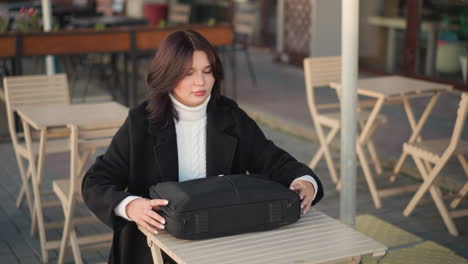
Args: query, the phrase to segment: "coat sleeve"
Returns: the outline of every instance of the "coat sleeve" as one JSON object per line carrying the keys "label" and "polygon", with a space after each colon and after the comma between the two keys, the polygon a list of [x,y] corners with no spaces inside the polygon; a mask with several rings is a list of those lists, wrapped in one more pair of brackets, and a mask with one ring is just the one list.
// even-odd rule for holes
{"label": "coat sleeve", "polygon": [[103,222],[114,230],[117,230],[126,220],[115,215],[114,208],[124,199],[129,195],[125,190],[127,186],[129,171],[130,148],[129,121],[128,116],[124,123],[119,129],[112,139],[111,143],[105,153],[97,158],[95,162],[86,173],[82,182],[82,194],[85,202],[89,209]]}
{"label": "coat sleeve", "polygon": [[298,161],[291,155],[287,152],[274,144],[271,140],[267,139],[264,134],[255,122],[246,114],[241,110],[241,117],[245,125],[244,129],[246,135],[242,135],[242,137],[246,136],[250,146],[249,156],[249,167],[248,169],[250,173],[258,173],[267,175],[273,180],[279,182],[284,186],[289,187],[292,181],[297,178],[307,175],[311,176],[317,181],[318,190],[316,190],[317,194],[312,204],[316,204],[324,196],[322,184],[316,174],[306,165]]}

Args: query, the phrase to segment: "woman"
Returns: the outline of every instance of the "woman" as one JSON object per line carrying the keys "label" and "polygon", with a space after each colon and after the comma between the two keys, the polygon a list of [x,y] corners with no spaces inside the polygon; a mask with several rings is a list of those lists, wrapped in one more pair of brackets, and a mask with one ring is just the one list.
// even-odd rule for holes
{"label": "woman", "polygon": [[298,192],[302,198],[303,213],[323,197],[322,185],[310,168],[299,162],[286,152],[267,140],[255,122],[242,111],[234,101],[220,95],[221,82],[223,78],[223,67],[216,52],[206,39],[194,31],[179,31],[171,34],[163,41],[150,66],[148,77],[148,93],[145,102],[131,110],[125,122],[114,137],[106,153],[98,158],[94,164],[85,175],[82,186],[83,197],[88,207],[102,221],[114,230],[114,234],[109,263],[152,263],[151,254],[144,236],[137,228],[135,222],[157,235],[158,230],[164,229],[165,219],[157,213],[160,207],[168,204],[168,200],[158,199],[150,200],[148,191],[150,186],[163,181],[182,181],[199,178],[229,174],[256,173],[266,174],[272,179]]}

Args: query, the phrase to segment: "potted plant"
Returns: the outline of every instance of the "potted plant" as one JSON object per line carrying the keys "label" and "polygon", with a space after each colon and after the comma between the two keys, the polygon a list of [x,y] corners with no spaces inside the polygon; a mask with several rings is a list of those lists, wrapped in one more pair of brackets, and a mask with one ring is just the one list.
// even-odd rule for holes
{"label": "potted plant", "polygon": [[0,33],[6,32],[7,30],[9,19],[8,17],[5,17],[0,14]]}
{"label": "potted plant", "polygon": [[19,14],[15,20],[15,29],[22,32],[35,31],[41,31],[42,27],[39,15],[38,14],[37,9],[33,8],[22,8],[19,13]]}

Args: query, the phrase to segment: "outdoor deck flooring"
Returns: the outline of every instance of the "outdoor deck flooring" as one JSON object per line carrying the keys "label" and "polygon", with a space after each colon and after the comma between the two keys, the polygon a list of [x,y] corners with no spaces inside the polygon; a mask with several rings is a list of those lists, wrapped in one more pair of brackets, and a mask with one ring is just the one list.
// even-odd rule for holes
{"label": "outdoor deck flooring", "polygon": [[[285,131],[283,125],[291,125],[313,131],[306,103],[303,78],[301,68],[272,64],[271,57],[267,52],[254,50],[252,54],[259,87],[253,89],[242,56],[238,56],[238,102],[249,111],[266,113],[278,121],[272,125]],[[402,211],[412,197],[412,193],[382,199],[383,208],[379,209],[374,208],[366,183],[358,167],[357,202],[357,214],[371,214],[420,237],[425,240],[431,240],[455,251],[459,255],[468,259],[468,218],[459,218],[454,221],[462,235],[454,237],[448,233],[434,204],[428,194],[410,217],[403,216]],[[30,237],[30,218],[25,205],[18,209],[15,205],[15,199],[20,187],[20,177],[11,144],[5,142],[0,144],[0,230],[0,263],[40,263],[38,236]],[[377,150],[384,160],[394,160],[401,147],[401,143],[410,132],[401,107],[392,106],[384,109],[384,113],[390,115],[389,125],[376,132],[376,140]],[[299,138],[262,124],[265,134],[281,147],[288,151],[300,161],[308,163],[318,147],[316,142]],[[435,119],[428,122],[423,137],[436,137],[448,134],[453,123],[452,119],[457,100],[456,95],[447,94],[442,97],[434,110]],[[339,194],[331,183],[325,163],[322,161],[316,171],[325,186],[325,196],[316,208],[335,218],[339,218]],[[53,179],[68,177],[68,154],[55,154],[47,157],[45,169],[45,189],[51,190],[51,183]],[[376,178],[378,187],[396,186],[414,183],[414,179],[407,177],[400,177],[395,185],[388,182],[388,168],[382,176]],[[86,264],[107,261],[108,248],[95,252],[83,252]],[[450,178],[465,180],[463,172],[457,162],[451,162],[449,167],[442,172]],[[88,101],[103,100],[109,99],[104,88],[90,87]],[[84,234],[110,230],[100,223],[79,228],[78,232]],[[63,218],[61,208],[45,209],[45,217],[50,220]],[[325,102],[334,95],[328,90],[318,95]],[[60,237],[60,230],[49,230],[47,236],[56,239]],[[230,68],[226,67],[227,76],[226,89],[230,95]],[[81,102],[81,94],[79,84],[74,93],[77,97],[72,101]],[[50,263],[56,262],[57,251],[49,251]],[[140,82],[140,99],[144,93],[144,84]],[[459,207],[468,208],[468,201],[466,198]],[[86,208],[80,207],[80,213],[86,213]],[[393,138],[388,137],[388,131],[392,131]],[[72,263],[72,257],[68,256],[67,261]],[[334,153],[338,164],[338,153]],[[466,130],[462,137],[467,137]],[[417,106],[425,102],[419,101]],[[47,198],[52,199],[53,195]]]}
{"label": "outdoor deck flooring", "polygon": [[[0,223],[0,263],[39,263],[39,242],[37,236],[31,237],[29,233],[30,225],[30,219],[25,204],[19,210],[15,206],[15,199],[20,187],[20,179],[11,144],[0,144],[0,166],[1,170],[0,193]],[[404,217],[401,213],[411,197],[409,194],[383,199],[383,209],[375,209],[363,177],[360,175],[358,181],[357,202],[358,214],[371,214],[414,234],[425,240],[431,240],[451,249],[461,256],[468,258],[468,253],[466,249],[468,245],[468,228],[467,219],[460,218],[455,221],[462,235],[458,237],[451,236],[447,231],[432,201],[426,202],[417,208],[412,216]],[[301,161],[307,162],[318,146],[312,143],[266,127],[262,127],[266,135],[280,146],[288,151]],[[325,192],[325,198],[318,204],[316,208],[335,218],[339,218],[339,194],[334,188],[333,184],[327,175],[325,165],[322,161],[316,171],[324,184]],[[53,179],[67,177],[68,169],[68,154],[56,154],[48,157],[46,161],[44,186],[49,190]],[[109,249],[103,249],[97,252],[83,252],[86,263],[93,263],[106,260]],[[45,217],[50,220],[63,218],[60,207],[45,209]],[[95,224],[79,229],[79,233],[86,233],[104,231],[109,230],[101,224]],[[51,230],[46,233],[50,238],[59,238],[60,230]],[[379,186],[390,185],[385,177],[378,177]],[[49,257],[52,263],[57,257],[57,251],[49,251]],[[414,180],[402,177],[397,185],[406,184]],[[467,206],[466,199],[461,206]],[[72,261],[70,255],[67,260]],[[86,211],[82,206],[81,211]]]}

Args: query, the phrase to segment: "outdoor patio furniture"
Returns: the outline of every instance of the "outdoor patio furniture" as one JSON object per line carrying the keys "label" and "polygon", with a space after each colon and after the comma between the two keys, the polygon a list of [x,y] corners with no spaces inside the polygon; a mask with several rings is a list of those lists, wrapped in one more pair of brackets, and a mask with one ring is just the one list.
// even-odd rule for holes
{"label": "outdoor patio furniture", "polygon": [[[311,168],[315,169],[319,161],[324,157],[333,182],[337,185],[337,189],[340,189],[340,184],[332,157],[330,151],[329,146],[332,141],[339,131],[341,127],[341,115],[338,109],[339,105],[330,106],[330,104],[318,104],[315,100],[315,89],[321,87],[328,86],[331,81],[340,81],[341,77],[341,57],[330,57],[304,58],[304,72],[305,76],[307,101],[309,109],[320,144],[320,148],[314,156],[309,164]],[[381,173],[382,169],[371,138],[372,135],[369,135],[369,139],[363,143],[368,149],[375,166],[377,172]],[[370,118],[370,113],[365,111],[357,111],[358,119],[361,125]],[[386,122],[386,117],[380,114],[373,125],[371,133],[380,125]],[[322,107],[328,108],[328,112],[323,111],[319,112]],[[324,128],[330,129],[329,133],[325,136]],[[360,159],[366,158],[363,154]],[[369,185],[374,184],[368,182]]]}
{"label": "outdoor patio furniture", "polygon": [[161,231],[155,236],[139,225],[140,231],[146,234],[148,245],[151,249],[154,263],[163,264],[161,250],[163,251],[179,264],[194,264],[198,263],[211,264],[220,263],[227,264],[232,263],[255,264],[310,263],[359,263],[361,256],[367,255],[380,256],[384,255],[387,249],[385,246],[313,208],[297,222],[271,231],[249,233],[212,239],[190,241],[178,239],[172,236],[165,231]]}
{"label": "outdoor patio furniture", "polygon": [[[377,99],[369,116],[359,136],[357,144],[357,152],[364,174],[368,183],[370,192],[376,208],[381,208],[381,202],[379,198],[417,189],[417,185],[412,185],[384,190],[377,190],[367,161],[364,157],[362,146],[371,138],[375,125],[377,121],[377,117],[385,103],[392,103],[403,104],[408,119],[412,130],[409,143],[419,138],[419,134],[420,130],[426,121],[428,116],[440,95],[440,92],[451,90],[451,85],[442,84],[399,76],[385,76],[379,77],[363,79],[359,79],[357,85],[357,93],[360,95]],[[431,97],[418,122],[415,118],[410,104],[408,99],[420,97]],[[406,152],[403,152],[398,162],[394,171],[399,171],[407,156]],[[341,84],[337,82],[331,82],[330,87],[337,89],[341,89]]]}
{"label": "outdoor patio furniture", "polygon": [[[16,107],[17,112],[22,121],[25,135],[26,147],[26,153],[30,165],[34,207],[32,225],[31,225],[33,232],[37,225],[39,234],[40,250],[42,262],[48,262],[48,257],[47,250],[57,249],[60,245],[60,241],[47,241],[45,230],[44,216],[42,210],[42,203],[40,194],[41,180],[43,172],[46,149],[48,145],[48,140],[47,136],[50,128],[57,127],[65,127],[68,125],[77,125],[85,123],[97,123],[122,122],[127,115],[128,109],[122,105],[112,102],[107,103],[79,104],[59,104],[37,105],[28,105]],[[40,136],[39,149],[34,151],[31,128],[39,132]],[[56,227],[64,225],[61,222],[60,225],[51,225]],[[37,161],[35,158],[35,153],[37,153]]]}
{"label": "outdoor patio furniture", "polygon": [[169,24],[171,25],[176,24],[189,24],[190,15],[191,9],[190,5],[184,4],[172,4],[169,6],[168,23]]}
{"label": "outdoor patio furniture", "polygon": [[[16,206],[20,207],[25,195],[31,216],[33,216],[33,204],[29,186],[30,177],[35,164],[29,163],[26,168],[24,161],[30,159],[29,154],[23,133],[20,133],[15,113],[18,107],[30,105],[69,104],[70,102],[67,78],[64,74],[51,75],[53,76],[39,75],[35,75],[12,77],[4,77],[3,82],[5,97],[7,118],[9,131],[13,147],[16,157],[22,181],[22,185],[16,201]],[[65,152],[69,150],[68,135],[68,130],[57,128],[52,128],[48,134],[48,138],[56,138],[50,140],[46,146],[42,146],[44,154]],[[32,160],[37,160],[39,151],[39,134],[34,133],[31,143],[32,145]],[[56,206],[56,203],[43,204],[44,207]],[[38,182],[42,181],[39,177]],[[68,138],[59,138],[65,136]]]}
{"label": "outdoor patio furniture", "polygon": [[61,203],[64,213],[65,218],[59,252],[58,261],[59,264],[63,263],[67,247],[70,243],[72,250],[75,263],[83,263],[81,255],[80,246],[77,240],[84,240],[86,244],[96,246],[105,242],[104,246],[109,246],[112,239],[112,232],[82,236],[78,236],[75,230],[75,226],[82,221],[87,224],[91,220],[99,221],[93,214],[91,218],[87,217],[82,217],[78,218],[74,216],[75,206],[77,202],[83,202],[81,191],[81,183],[89,156],[94,153],[97,148],[107,147],[120,126],[122,119],[109,122],[103,122],[87,124],[73,125],[69,126],[71,130],[70,143],[70,175],[68,179],[54,180],[52,184],[54,191]]}
{"label": "outdoor patio furniture", "polygon": [[[451,157],[456,156],[460,163],[467,177],[468,177],[468,164],[464,156],[468,153],[468,141],[460,139],[467,116],[468,108],[468,92],[462,92],[457,115],[451,138],[424,140],[417,142],[414,141],[403,144],[404,152],[412,156],[421,175],[424,181],[405,209],[403,213],[406,217],[410,215],[425,193],[429,191],[446,226],[450,233],[455,236],[459,234],[452,218],[463,216],[468,216],[468,209],[450,212],[447,209],[441,196],[440,188],[434,184],[434,182]],[[468,192],[468,179],[459,192],[457,196],[450,205],[451,208],[456,208]]]}

